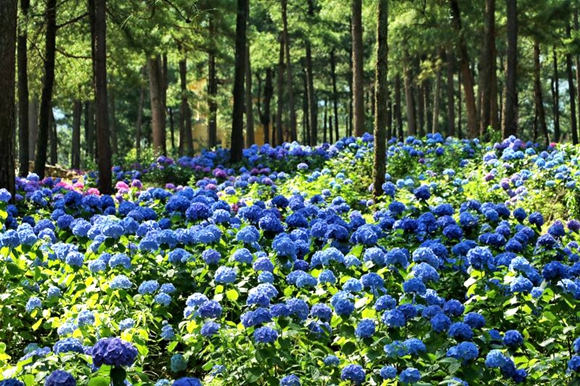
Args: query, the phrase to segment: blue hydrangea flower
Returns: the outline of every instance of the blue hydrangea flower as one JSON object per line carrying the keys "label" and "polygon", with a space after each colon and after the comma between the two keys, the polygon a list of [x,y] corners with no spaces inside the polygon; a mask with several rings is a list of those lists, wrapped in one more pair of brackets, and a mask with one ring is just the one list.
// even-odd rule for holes
{"label": "blue hydrangea flower", "polygon": [[404,384],[416,383],[420,380],[421,376],[420,372],[417,369],[413,368],[407,368],[400,373],[399,377],[400,381]]}
{"label": "blue hydrangea flower", "polygon": [[139,286],[138,291],[141,295],[150,294],[154,293],[159,287],[159,283],[155,280],[149,280],[145,281]]}
{"label": "blue hydrangea flower", "polygon": [[36,309],[41,308],[42,308],[42,304],[41,300],[37,297],[33,296],[34,297],[30,297],[27,302],[25,308],[27,313],[28,312],[29,313]]}
{"label": "blue hydrangea flower", "polygon": [[170,363],[171,371],[175,373],[178,373],[186,370],[188,365],[188,362],[182,354],[173,354],[170,360]]}
{"label": "blue hydrangea flower", "polygon": [[470,326],[465,323],[458,322],[451,325],[448,332],[449,336],[458,340],[471,340],[473,337],[473,332]]}
{"label": "blue hydrangea flower", "polygon": [[197,378],[191,377],[182,377],[184,378],[177,379],[173,384],[173,386],[202,386],[202,385],[201,381]]}
{"label": "blue hydrangea flower", "polygon": [[355,364],[349,364],[342,369],[341,375],[341,379],[346,381],[349,380],[357,384],[362,384],[365,380],[366,374],[362,366]]}
{"label": "blue hydrangea flower", "polygon": [[56,370],[47,377],[45,381],[45,386],[76,386],[76,381],[73,376],[69,373],[65,371],[61,370]]}
{"label": "blue hydrangea flower", "polygon": [[280,380],[280,386],[300,386],[301,384],[300,380],[296,375],[292,374],[284,377]]}
{"label": "blue hydrangea flower", "polygon": [[369,338],[373,336],[374,335],[376,326],[375,325],[375,321],[371,319],[362,319],[358,324],[356,328],[355,333],[356,337],[361,338]]}
{"label": "blue hydrangea flower", "polygon": [[136,348],[130,343],[116,337],[111,338],[104,338],[99,340],[94,346],[91,353],[94,365],[99,367],[103,364],[113,366],[131,366],[134,362],[138,353]]}
{"label": "blue hydrangea flower", "polygon": [[84,349],[82,343],[78,339],[74,338],[66,338],[56,342],[54,345],[53,350],[56,354],[70,352],[84,353]]}
{"label": "blue hydrangea flower", "polygon": [[110,288],[113,289],[128,289],[132,287],[132,284],[128,277],[124,275],[117,275],[110,283]]}
{"label": "blue hydrangea flower", "polygon": [[277,331],[269,327],[259,327],[261,328],[257,328],[254,332],[254,339],[256,343],[262,343],[266,344],[274,342],[277,339],[279,335]]}
{"label": "blue hydrangea flower", "polygon": [[229,284],[235,282],[237,274],[237,273],[236,269],[224,266],[220,266],[216,271],[215,277],[215,281],[216,283],[220,283]]}
{"label": "blue hydrangea flower", "polygon": [[337,356],[333,355],[328,355],[323,361],[326,366],[332,367],[337,366],[340,364],[340,360]]}
{"label": "blue hydrangea flower", "polygon": [[396,378],[397,374],[397,369],[392,365],[388,365],[383,367],[380,369],[380,376],[384,379],[392,379]]}
{"label": "blue hydrangea flower", "polygon": [[135,320],[131,318],[126,318],[119,323],[119,329],[122,331],[132,328],[135,326]]}
{"label": "blue hydrangea flower", "polygon": [[462,361],[466,361],[473,360],[477,358],[479,354],[479,349],[474,343],[470,342],[462,342],[457,345],[452,347],[448,350],[446,355]]}
{"label": "blue hydrangea flower", "polygon": [[489,352],[486,357],[485,362],[486,367],[491,368],[498,368],[503,366],[507,363],[508,359],[500,350],[494,349]]}
{"label": "blue hydrangea flower", "polygon": [[171,296],[165,293],[160,293],[156,295],[155,295],[154,299],[155,303],[165,306],[169,306],[172,300]]}
{"label": "blue hydrangea flower", "polygon": [[77,320],[79,326],[92,325],[95,323],[95,317],[93,312],[89,310],[84,310],[79,313]]}
{"label": "blue hydrangea flower", "polygon": [[512,347],[516,347],[522,344],[524,340],[523,337],[519,331],[515,330],[509,330],[505,332],[503,339],[503,343],[508,346]]}
{"label": "blue hydrangea flower", "polygon": [[400,328],[406,326],[406,319],[404,315],[401,311],[397,309],[392,309],[394,310],[389,310],[383,314],[382,319],[383,323],[385,323],[388,327],[395,328]]}

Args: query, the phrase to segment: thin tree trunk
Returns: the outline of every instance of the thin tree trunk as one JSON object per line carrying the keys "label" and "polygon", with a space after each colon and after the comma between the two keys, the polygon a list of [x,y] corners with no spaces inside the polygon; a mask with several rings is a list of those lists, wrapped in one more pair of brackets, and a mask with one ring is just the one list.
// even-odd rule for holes
{"label": "thin tree trunk", "polygon": [[[437,71],[434,91],[433,94],[433,103],[432,122],[431,126],[433,134],[439,131],[439,115],[440,109],[441,93],[442,69],[438,67]],[[441,49],[438,49],[438,58],[441,58]]]}
{"label": "thin tree trunk", "polygon": [[169,117],[170,131],[170,139],[171,147],[172,151],[175,151],[175,131],[174,112],[173,110],[170,106],[167,110],[167,113]]}
{"label": "thin tree trunk", "polygon": [[[572,140],[574,145],[578,144],[577,118],[576,113],[576,87],[574,83],[574,80],[572,68],[572,56],[569,52],[566,55],[566,60],[568,76],[568,86],[570,98],[570,114],[571,128]],[[568,24],[567,29],[567,35],[570,39],[571,33],[571,28]]]}
{"label": "thin tree trunk", "polygon": [[138,108],[138,113],[137,120],[135,126],[135,134],[136,148],[137,160],[140,161],[141,141],[141,131],[143,116],[143,112],[145,101],[145,94],[146,90],[145,86],[146,66],[142,66],[140,74],[141,74],[140,81],[141,82],[139,103]]}
{"label": "thin tree trunk", "polygon": [[119,150],[118,149],[118,140],[119,136],[117,130],[116,113],[115,102],[115,98],[114,87],[112,87],[108,90],[109,98],[109,104],[110,114],[109,121],[110,129],[109,129],[111,136],[111,151],[113,155],[118,154]]}
{"label": "thin tree trunk", "polygon": [[187,81],[187,62],[185,56],[179,61],[181,94],[180,115],[181,116],[180,123],[180,151],[181,155],[193,156],[194,153],[192,132],[191,113],[188,100]]}
{"label": "thin tree trunk", "polygon": [[[313,68],[311,41],[307,37],[306,42],[306,64],[307,86],[308,108],[309,112],[310,140],[309,144],[312,146],[316,145],[318,140],[318,129],[317,106],[316,95],[314,87]],[[308,15],[310,23],[314,23],[314,0],[308,0]]]}
{"label": "thin tree trunk", "polygon": [[215,49],[216,31],[215,22],[213,12],[209,12],[209,34],[210,46],[208,60],[208,105],[209,111],[208,134],[208,145],[211,149],[217,145],[217,111],[218,107],[216,97],[217,99],[218,85],[217,81],[216,58],[216,47]]}
{"label": "thin tree trunk", "polygon": [[396,123],[396,134],[397,138],[403,138],[404,134],[403,129],[402,106],[401,85],[401,77],[397,73],[395,80],[395,103],[394,112]]}
{"label": "thin tree trunk", "polygon": [[106,34],[106,0],[94,0],[95,6],[94,12],[95,16],[94,20],[95,22],[94,27],[95,35],[94,39],[95,45],[93,61],[94,61],[95,96],[96,116],[96,128],[98,155],[99,189],[102,194],[112,194],[111,152],[109,140],[108,113],[107,84],[107,69],[106,65],[107,61]]}
{"label": "thin tree trunk", "polygon": [[266,71],[266,77],[265,81],[264,92],[263,113],[260,113],[260,119],[263,126],[264,134],[264,143],[269,143],[270,141],[269,135],[270,131],[271,121],[271,100],[273,96],[272,74],[273,70],[269,67]]}
{"label": "thin tree trunk", "polygon": [[501,129],[499,114],[500,111],[498,107],[498,90],[497,67],[497,49],[495,45],[495,40],[494,40],[492,60],[491,75],[490,100],[490,125],[492,129],[499,132]]}
{"label": "thin tree trunk", "polygon": [[0,134],[0,142],[2,145],[2,151],[0,151],[0,188],[6,188],[12,195],[12,200],[14,203],[15,195],[15,154],[14,143],[16,128],[15,96],[16,46],[17,12],[18,4],[17,0],[8,0],[3,2],[0,8],[0,91]]}
{"label": "thin tree trunk", "polygon": [[334,128],[336,132],[336,140],[339,141],[339,124],[338,105],[338,101],[339,97],[337,89],[336,61],[335,54],[335,49],[333,48],[330,53],[331,65],[331,76],[333,92],[333,97],[334,119]]}
{"label": "thin tree trunk", "polygon": [[[495,69],[495,0],[485,0],[485,30],[483,38],[481,61],[481,71],[479,79],[479,89],[481,92],[481,96],[479,100],[481,105],[480,118],[480,135],[483,135],[491,124],[492,96],[493,73]],[[497,129],[497,127],[492,128]]]}
{"label": "thin tree trunk", "polygon": [[280,37],[279,58],[278,66],[277,87],[278,100],[277,103],[276,126],[276,140],[275,144],[279,145],[284,142],[282,116],[283,112],[284,88],[283,80],[284,74],[284,40],[283,36]]}
{"label": "thin tree trunk", "polygon": [[245,68],[247,64],[246,59],[246,28],[247,20],[248,0],[237,0],[236,36],[235,43],[235,64],[234,77],[233,100],[232,128],[231,131],[231,153],[230,158],[232,162],[238,162],[242,160],[244,143],[243,128],[244,124],[243,120],[244,110],[244,78]]}
{"label": "thin tree trunk", "polygon": [[248,42],[246,49],[246,55],[245,78],[245,103],[246,125],[246,147],[250,147],[255,143],[254,120],[253,106],[252,85],[251,61],[250,56],[250,47]]}
{"label": "thin tree trunk", "polygon": [[550,143],[549,142],[549,137],[547,129],[545,113],[543,102],[541,79],[540,47],[538,38],[536,37],[534,40],[534,96],[536,113],[538,124],[539,130],[544,136],[546,144]]}
{"label": "thin tree trunk", "polygon": [[517,0],[506,0],[507,8],[507,58],[506,81],[506,94],[503,137],[506,138],[512,135],[517,135],[518,129],[518,104],[517,81],[517,18]]}
{"label": "thin tree trunk", "polygon": [[460,70],[457,74],[458,80],[457,84],[458,90],[457,97],[458,103],[457,108],[458,112],[457,123],[457,134],[458,138],[462,138],[462,78],[462,74]]}
{"label": "thin tree trunk", "polygon": [[37,142],[39,118],[39,102],[38,98],[34,96],[30,101],[29,106],[28,114],[29,128],[29,146],[28,144],[29,152],[29,156],[30,160],[35,160],[35,151]]}
{"label": "thin tree trunk", "polygon": [[459,61],[465,97],[465,101],[467,116],[468,136],[473,139],[479,135],[479,127],[477,121],[477,114],[474,87],[473,75],[470,68],[470,62],[467,47],[463,33],[458,0],[450,0],[451,16],[453,27],[458,35],[458,43]]}
{"label": "thin tree trunk", "polygon": [[353,134],[358,137],[362,136],[365,131],[364,95],[363,76],[363,47],[362,4],[362,0],[352,0],[352,60],[353,78],[352,82],[353,102]]}
{"label": "thin tree trunk", "polygon": [[95,161],[95,153],[94,130],[94,103],[88,100],[85,104],[85,140],[87,160]]}
{"label": "thin tree trunk", "polygon": [[308,78],[307,71],[308,70],[304,69],[302,78],[303,80],[303,95],[302,102],[303,118],[302,122],[303,126],[302,134],[302,140],[304,144],[311,144],[311,129],[309,120],[310,116],[308,94]]}
{"label": "thin tree trunk", "polygon": [[558,63],[557,54],[554,46],[552,51],[553,57],[553,76],[551,84],[552,90],[553,105],[554,127],[554,141],[559,142],[560,140],[560,120],[559,97],[559,84]]}
{"label": "thin tree trunk", "polygon": [[454,75],[455,71],[454,66],[454,59],[453,52],[450,48],[446,52],[446,59],[447,81],[447,136],[455,136],[455,96]]}
{"label": "thin tree trunk", "polygon": [[57,154],[58,150],[58,146],[57,141],[58,141],[57,130],[57,126],[54,115],[53,111],[52,109],[49,121],[49,143],[50,147],[49,158],[51,165],[56,165],[58,160],[58,156]]}
{"label": "thin tree trunk", "polygon": [[407,127],[407,135],[416,135],[415,107],[414,100],[412,81],[412,76],[409,64],[408,55],[408,51],[405,49],[404,54],[405,58],[403,66],[404,72],[404,83],[406,103]]}
{"label": "thin tree trunk", "polygon": [[22,21],[18,36],[18,85],[19,139],[19,175],[23,177],[27,177],[29,170],[29,162],[30,158],[29,149],[29,99],[27,59],[27,36],[28,14],[30,6],[30,0],[20,0],[20,6],[22,13]]}
{"label": "thin tree trunk", "polygon": [[71,164],[71,169],[80,169],[81,150],[80,147],[81,127],[82,107],[82,103],[79,99],[75,99],[73,109],[73,116],[72,139]]}
{"label": "thin tree trunk", "polygon": [[417,131],[419,136],[425,136],[425,123],[424,116],[425,118],[424,106],[424,102],[423,83],[417,84],[416,91],[417,91],[415,104],[416,108],[416,120],[418,123],[418,129]]}
{"label": "thin tree trunk", "polygon": [[284,37],[283,40],[285,44],[286,71],[287,81],[287,88],[289,109],[290,125],[289,129],[290,131],[290,141],[297,141],[297,134],[296,113],[294,104],[293,89],[293,80],[290,53],[290,42],[288,29],[287,10],[287,0],[282,0],[283,33]]}
{"label": "thin tree trunk", "polygon": [[56,0],[47,0],[45,19],[46,23],[45,48],[44,65],[44,74],[41,101],[40,110],[40,116],[36,154],[34,168],[34,172],[42,179],[45,175],[45,166],[47,159],[47,146],[50,127],[49,123],[52,112],[52,97],[55,74],[56,33],[57,29],[56,22]]}
{"label": "thin tree trunk", "polygon": [[[574,56],[576,87],[580,86],[580,58],[577,53]],[[574,6],[574,16],[573,14],[574,31],[577,36],[579,30],[578,15],[578,8]],[[577,112],[579,115],[577,122],[579,122],[580,118],[580,93],[576,88],[577,106]]]}
{"label": "thin tree trunk", "polygon": [[386,147],[387,113],[388,87],[387,79],[388,71],[388,0],[379,0],[378,7],[377,26],[375,80],[375,101],[376,111],[374,125],[374,141],[375,145],[374,154],[373,177],[373,193],[376,198],[383,194],[382,186],[385,182],[386,164]]}
{"label": "thin tree trunk", "polygon": [[163,88],[161,64],[161,59],[159,55],[148,59],[148,64],[149,82],[151,106],[152,122],[153,150],[158,155],[166,155],[165,132],[165,109],[163,103]]}
{"label": "thin tree trunk", "polygon": [[327,141],[328,120],[328,108],[327,101],[324,101],[324,107],[323,126],[323,143],[326,143]]}

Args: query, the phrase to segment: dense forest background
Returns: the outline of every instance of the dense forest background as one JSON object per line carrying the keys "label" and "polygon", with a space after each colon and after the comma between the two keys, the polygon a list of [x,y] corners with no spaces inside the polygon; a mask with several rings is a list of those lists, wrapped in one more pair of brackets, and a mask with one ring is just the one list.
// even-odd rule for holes
{"label": "dense forest background", "polygon": [[296,140],[309,145],[335,141],[341,137],[379,130],[388,138],[439,132],[445,135],[493,140],[512,135],[535,141],[578,141],[580,62],[580,38],[577,1],[566,0],[399,0],[144,0],[5,0],[0,11],[0,139],[2,146],[0,186],[10,186],[11,158],[19,161],[18,173],[25,176],[33,159],[35,172],[43,178],[46,162],[76,169],[98,169],[105,179],[103,188],[112,184],[105,177],[111,165],[150,161],[155,155],[192,156],[204,148],[232,147],[232,160],[240,160],[243,146]]}

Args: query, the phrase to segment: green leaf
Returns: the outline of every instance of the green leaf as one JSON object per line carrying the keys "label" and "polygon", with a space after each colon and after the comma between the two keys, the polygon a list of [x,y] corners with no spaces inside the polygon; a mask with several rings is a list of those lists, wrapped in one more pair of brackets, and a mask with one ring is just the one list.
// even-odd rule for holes
{"label": "green leaf", "polygon": [[110,378],[101,376],[94,378],[89,381],[88,386],[109,386],[110,382]]}
{"label": "green leaf", "polygon": [[239,294],[235,289],[231,289],[226,292],[226,296],[229,300],[234,301],[235,301],[239,298]]}
{"label": "green leaf", "polygon": [[43,318],[40,318],[32,327],[33,331],[36,331],[41,325],[43,321]]}

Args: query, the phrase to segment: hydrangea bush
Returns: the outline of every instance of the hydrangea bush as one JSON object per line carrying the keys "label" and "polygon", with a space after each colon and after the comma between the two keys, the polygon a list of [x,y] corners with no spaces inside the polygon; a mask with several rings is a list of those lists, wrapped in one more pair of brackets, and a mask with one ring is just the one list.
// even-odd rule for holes
{"label": "hydrangea bush", "polygon": [[[386,192],[375,201],[370,186],[373,139],[369,134],[311,148],[293,144],[247,148],[242,165],[229,165],[227,152],[222,150],[176,161],[163,156],[147,168],[126,171],[116,167],[117,193],[113,196],[101,195],[93,186],[94,172],[73,183],[48,178],[41,181],[34,175],[19,180],[14,205],[8,192],[0,189],[0,338],[0,385],[124,385],[318,385],[401,384],[486,385],[579,383],[580,347],[577,307],[580,296],[579,230],[577,198],[580,169],[575,147],[552,144],[546,148],[512,138],[494,146],[433,135],[389,141]],[[140,177],[165,171],[192,179],[188,185],[144,186]]]}

